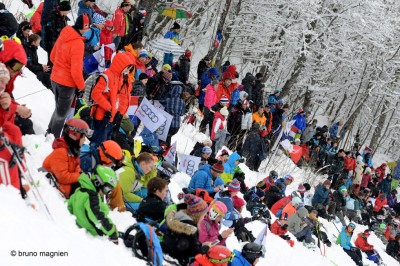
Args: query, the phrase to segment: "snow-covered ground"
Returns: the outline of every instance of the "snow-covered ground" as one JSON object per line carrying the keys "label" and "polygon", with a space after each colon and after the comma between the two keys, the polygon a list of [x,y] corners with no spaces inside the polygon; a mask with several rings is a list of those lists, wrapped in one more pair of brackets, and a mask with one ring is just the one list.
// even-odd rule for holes
{"label": "snow-covered ground", "polygon": [[[27,136],[23,138],[24,144],[28,149],[29,155],[27,155],[28,165],[54,220],[49,220],[43,207],[35,201],[31,192],[29,193],[32,203],[36,206],[36,210],[28,206],[20,197],[17,190],[10,187],[0,186],[0,265],[27,265],[31,266],[46,265],[146,265],[146,263],[133,257],[132,252],[121,243],[117,247],[105,238],[93,237],[75,225],[75,218],[68,213],[65,201],[55,189],[49,185],[44,174],[37,171],[43,160],[52,150],[51,145],[54,138],[51,136],[45,137],[44,133],[51,115],[54,109],[54,101],[52,93],[44,87],[29,70],[25,69],[23,76],[18,78],[16,82],[15,97],[19,103],[25,104],[32,109],[36,135]],[[353,261],[346,255],[340,247],[334,244],[338,233],[333,223],[322,220],[333,246],[326,249],[326,256],[322,256],[320,250],[312,251],[307,249],[298,243],[292,249],[285,241],[269,232],[266,239],[266,255],[258,265],[354,265]],[[279,152],[275,159],[267,164],[267,160],[262,163],[260,173],[252,172],[244,164],[240,165],[246,174],[246,181],[248,186],[254,185],[271,170],[275,168],[281,176],[290,172],[295,178],[295,182],[287,189],[288,193],[296,189],[299,183],[306,181],[314,185],[325,178],[297,167],[284,155]],[[205,138],[203,134],[196,133],[195,129],[191,126],[186,126],[172,139],[177,141],[177,149],[179,153],[189,153],[197,140]],[[123,231],[135,221],[129,213],[120,213],[113,210],[110,214],[119,231]],[[174,201],[177,201],[176,194],[189,183],[190,177],[182,173],[178,173],[173,177],[170,187]],[[373,233],[368,241],[378,250],[387,266],[399,264],[385,253],[385,247]],[[256,236],[264,229],[265,225],[257,221],[246,225]],[[236,238],[232,237],[227,240],[227,246],[231,249],[242,249]],[[27,9],[17,0],[13,0],[12,9],[21,11]],[[358,234],[367,228],[358,226],[353,237],[353,242]],[[364,263],[369,266],[374,264],[364,257]],[[21,256],[22,252],[26,252],[26,256]],[[341,230],[340,224],[335,225]],[[48,252],[53,252],[52,258]],[[250,214],[244,211],[245,216]]]}

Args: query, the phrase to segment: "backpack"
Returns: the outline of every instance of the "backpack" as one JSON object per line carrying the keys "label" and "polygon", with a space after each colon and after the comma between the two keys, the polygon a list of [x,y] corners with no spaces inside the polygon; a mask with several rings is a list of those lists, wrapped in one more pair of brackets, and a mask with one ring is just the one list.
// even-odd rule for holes
{"label": "backpack", "polygon": [[[138,258],[147,261],[149,265],[156,266],[163,266],[163,254],[160,242],[158,238],[154,228],[148,224],[142,223],[139,222],[129,227],[123,235],[124,243],[128,248],[132,248],[133,254]],[[134,230],[136,230],[136,233],[133,238],[129,233]]]}
{"label": "backpack", "polygon": [[93,89],[99,80],[100,77],[103,77],[105,79],[106,83],[106,87],[103,93],[108,92],[109,90],[108,84],[109,80],[108,81],[108,76],[102,73],[95,73],[91,75],[85,80],[85,87],[83,95],[83,99],[86,103],[87,106],[90,107],[96,104],[93,100],[91,96]]}

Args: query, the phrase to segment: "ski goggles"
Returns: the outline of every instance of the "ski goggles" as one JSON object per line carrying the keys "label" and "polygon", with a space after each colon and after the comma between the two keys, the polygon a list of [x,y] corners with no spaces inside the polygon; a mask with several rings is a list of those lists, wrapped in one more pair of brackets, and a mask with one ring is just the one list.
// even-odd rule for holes
{"label": "ski goggles", "polygon": [[84,134],[87,136],[85,137],[91,138],[93,134],[94,131],[91,129],[85,129],[74,127],[68,127],[68,129],[79,133]]}
{"label": "ski goggles", "polygon": [[209,258],[209,261],[212,263],[218,264],[223,263],[227,263],[232,262],[232,261],[235,256],[235,254],[234,253],[230,253],[232,254],[228,257],[223,259],[215,259]]}

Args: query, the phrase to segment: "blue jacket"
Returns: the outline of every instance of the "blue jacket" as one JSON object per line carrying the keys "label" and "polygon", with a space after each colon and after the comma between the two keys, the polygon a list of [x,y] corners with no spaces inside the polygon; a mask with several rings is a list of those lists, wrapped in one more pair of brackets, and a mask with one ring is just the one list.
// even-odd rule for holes
{"label": "blue jacket", "polygon": [[86,37],[86,41],[84,41],[93,47],[98,45],[100,41],[100,30],[96,27],[94,26],[90,26],[90,27],[89,31],[88,31],[81,36]]}
{"label": "blue jacket", "polygon": [[304,131],[307,125],[306,122],[305,116],[303,116],[300,113],[296,114],[293,118],[293,120],[295,120],[294,126],[298,128],[301,132],[300,134],[302,134]]}
{"label": "blue jacket", "polygon": [[237,88],[232,92],[231,97],[231,99],[230,104],[232,105],[236,105],[240,99],[240,92],[238,88]]}
{"label": "blue jacket", "polygon": [[233,152],[229,157],[228,161],[224,164],[224,171],[225,173],[234,174],[234,171],[233,171],[236,165],[235,166],[235,161],[239,160],[240,159],[240,155],[236,152]]}
{"label": "blue jacket", "polygon": [[170,39],[177,43],[177,45],[180,39],[180,34],[175,32],[171,30],[167,32],[164,36],[165,39]]}
{"label": "blue jacket", "polygon": [[280,193],[284,198],[285,196],[286,186],[285,182],[285,178],[278,178],[275,182],[275,184],[281,183],[282,184],[282,188]]}
{"label": "blue jacket", "polygon": [[175,82],[171,82],[171,88],[169,92],[167,93],[167,97],[165,107],[165,111],[172,115],[173,117],[170,128],[179,128],[180,126],[180,117],[184,115],[186,111],[184,102],[183,101],[181,97],[181,96],[183,89],[183,83],[179,81],[173,81]]}
{"label": "blue jacket", "polygon": [[398,160],[395,169],[394,167],[393,179],[399,180],[400,178],[400,160]]}
{"label": "blue jacket", "polygon": [[201,166],[196,173],[192,176],[188,187],[191,192],[195,191],[198,188],[205,189],[209,193],[214,193],[214,189],[212,185],[211,165],[206,164],[206,165]]}
{"label": "blue jacket", "polygon": [[235,255],[232,261],[228,263],[228,266],[251,266],[251,264],[242,256],[240,251],[234,250],[233,252]]}
{"label": "blue jacket", "polygon": [[353,246],[351,244],[351,239],[352,235],[348,234],[345,230],[346,226],[343,226],[342,230],[340,234],[340,243],[341,247],[347,250],[350,250]]}
{"label": "blue jacket", "polygon": [[327,205],[330,203],[329,195],[329,191],[324,185],[320,185],[316,188],[315,193],[312,199],[312,205],[320,204]]}
{"label": "blue jacket", "polygon": [[145,144],[151,146],[154,152],[159,152],[163,149],[159,146],[158,134],[157,136],[157,131],[154,131],[153,133],[148,129],[145,126],[143,130],[140,134],[141,138],[142,137],[144,145]]}
{"label": "blue jacket", "polygon": [[280,99],[280,97],[276,97],[275,94],[270,94],[272,95],[269,95],[268,99],[268,103],[271,107],[270,112],[271,110],[271,113],[275,111],[275,109],[276,103],[277,105]]}
{"label": "blue jacket", "polygon": [[[335,138],[340,132],[338,132],[339,126],[339,122],[337,122],[333,124],[329,129],[329,133],[331,137],[331,138]],[[340,138],[343,139],[344,137],[345,132],[345,128],[343,126],[342,131],[340,135]]]}
{"label": "blue jacket", "polygon": [[94,11],[91,7],[87,6],[82,2],[84,1],[80,1],[78,4],[79,9],[78,10],[78,15],[76,16],[80,16],[82,14],[88,14],[90,18],[92,18],[94,13]]}
{"label": "blue jacket", "polygon": [[383,179],[380,185],[380,187],[381,191],[387,195],[389,195],[391,191],[391,187],[392,179],[388,180],[386,177],[385,179]]}

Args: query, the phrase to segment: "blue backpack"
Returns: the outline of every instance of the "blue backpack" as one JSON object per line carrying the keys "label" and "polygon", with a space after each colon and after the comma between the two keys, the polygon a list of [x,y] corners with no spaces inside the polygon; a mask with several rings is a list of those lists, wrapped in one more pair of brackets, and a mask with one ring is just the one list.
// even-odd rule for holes
{"label": "blue backpack", "polygon": [[[123,235],[124,243],[128,248],[132,248],[134,255],[138,258],[147,261],[149,265],[156,266],[163,266],[163,254],[160,242],[154,228],[148,224],[139,222],[129,227]],[[136,234],[132,237],[129,233],[134,230],[136,230]]]}

